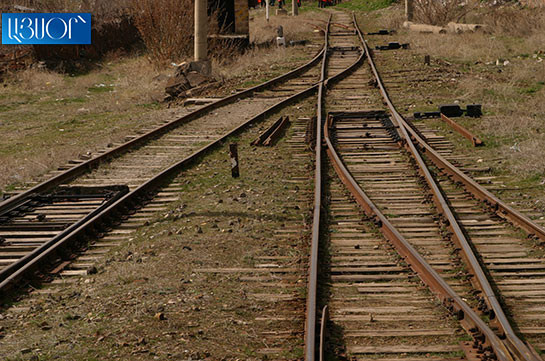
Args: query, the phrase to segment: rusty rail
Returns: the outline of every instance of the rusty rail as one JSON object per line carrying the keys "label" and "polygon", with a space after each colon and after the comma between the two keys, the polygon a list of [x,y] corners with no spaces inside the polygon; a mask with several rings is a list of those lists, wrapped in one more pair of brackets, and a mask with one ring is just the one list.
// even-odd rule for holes
{"label": "rusty rail", "polygon": [[[452,164],[433,149],[433,147],[420,137],[413,130],[409,129],[410,134],[426,153],[427,157],[438,167],[441,172],[450,176],[456,181],[460,182],[468,192],[472,194],[475,198],[482,200],[486,204],[499,216],[509,221],[528,232],[529,236],[538,238],[545,242],[545,229],[535,223],[526,216],[508,205],[502,201],[471,178],[458,168]],[[408,124],[408,121],[404,120],[404,124]]]}
{"label": "rusty rail", "polygon": [[480,146],[484,145],[483,141],[478,137],[474,135],[468,130],[464,127],[460,125],[442,113],[441,114],[441,119],[459,133],[466,138],[471,141],[474,147]]}
{"label": "rusty rail", "polygon": [[320,231],[321,207],[322,186],[321,161],[322,152],[321,135],[322,113],[322,98],[326,73],[326,67],[329,43],[328,38],[331,19],[330,14],[327,24],[325,34],[325,49],[323,56],[321,69],[320,82],[318,88],[318,97],[316,115],[316,133],[315,156],[314,203],[312,236],[311,243],[307,292],[305,333],[305,361],[315,361],[316,335],[316,312],[317,290],[318,266],[318,254]]}
{"label": "rusty rail", "polygon": [[[305,361],[314,361],[316,356],[316,314],[318,263],[319,242],[320,236],[321,202],[322,190],[321,182],[322,178],[321,170],[322,166],[322,106],[324,94],[326,89],[329,85],[339,81],[349,74],[361,64],[366,55],[362,48],[360,48],[361,53],[358,59],[348,67],[334,76],[326,79],[327,47],[324,53],[321,72],[321,81],[319,85],[317,103],[316,124],[315,165],[315,179],[313,221],[310,256],[309,263],[309,271],[307,293],[305,334]],[[326,46],[328,43],[329,24],[326,33]],[[328,24],[332,21],[330,15]],[[355,25],[355,17],[353,19]]]}
{"label": "rusty rail", "polygon": [[329,309],[327,305],[325,305],[322,310],[320,329],[320,333],[319,354],[319,361],[324,361],[325,359],[325,343],[327,335],[327,323],[329,319]]}
{"label": "rusty rail", "polygon": [[469,331],[476,328],[485,338],[481,341],[484,347],[490,346],[494,351],[499,361],[513,361],[505,346],[498,337],[471,308],[443,279],[399,232],[375,205],[359,186],[339,157],[329,137],[329,129],[334,118],[330,117],[324,126],[324,135],[327,146],[327,152],[337,174],[367,215],[379,228],[387,240],[389,240],[408,265],[417,273],[420,278],[438,298],[441,302],[455,314],[464,328]]}
{"label": "rusty rail", "polygon": [[[475,194],[493,196],[486,199],[499,207],[500,201],[462,172],[447,161],[419,136],[412,125],[407,123],[405,119],[399,114],[391,101],[371,56],[368,61],[384,100],[388,107],[394,119],[398,124],[403,138],[402,143],[409,151],[418,164],[420,174],[424,176],[433,193],[433,199],[439,211],[447,220],[448,227],[453,233],[455,240],[461,248],[466,262],[475,278],[473,282],[484,292],[487,305],[491,308],[498,323],[506,338],[506,342],[498,344],[493,341],[491,345],[498,357],[504,355],[510,357],[509,350],[520,359],[530,361],[541,361],[540,357],[527,345],[518,338],[505,315],[485,274],[470,245],[444,197],[422,158],[418,149],[413,142],[413,138],[419,143],[422,153],[426,152],[429,158],[443,171],[461,180],[464,185],[475,190]],[[509,208],[511,215],[524,222],[533,230],[541,230],[545,237],[545,231],[525,217],[519,213]],[[359,29],[357,29],[367,52],[368,48]]]}
{"label": "rusty rail", "polygon": [[25,264],[15,267],[13,272],[5,276],[0,285],[0,299],[5,296],[7,291],[26,275],[30,275],[46,261],[55,259],[61,249],[79,239],[83,238],[90,229],[100,228],[101,224],[107,224],[123,215],[130,209],[153,198],[156,191],[166,182],[174,177],[182,170],[197,161],[203,156],[220,146],[228,137],[238,134],[254,123],[274,114],[289,104],[312,95],[318,90],[318,85],[314,85],[277,103],[233,129],[229,131],[219,138],[202,147],[189,156],[164,170],[118,200],[90,218],[83,224],[76,228],[69,231],[71,232],[58,240],[50,247],[42,250],[30,260],[26,260]]}
{"label": "rusty rail", "polygon": [[270,146],[278,140],[282,134],[283,130],[288,126],[290,125],[290,123],[289,116],[284,116],[279,124],[274,128],[272,132],[263,143],[264,146]]}
{"label": "rusty rail", "polygon": [[276,121],[267,129],[254,140],[251,144],[251,145],[255,146],[262,145],[279,126],[284,120],[284,116],[282,116]]}

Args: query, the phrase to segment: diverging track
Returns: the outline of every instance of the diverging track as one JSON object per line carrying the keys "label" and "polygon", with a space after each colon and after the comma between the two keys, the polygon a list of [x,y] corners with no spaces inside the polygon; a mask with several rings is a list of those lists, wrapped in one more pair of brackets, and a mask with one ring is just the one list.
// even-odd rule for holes
{"label": "diverging track", "polygon": [[[320,104],[325,103],[323,130],[328,154],[336,173],[349,192],[349,197],[336,179],[332,179],[324,190],[326,203],[319,194],[315,206],[329,207],[329,214],[315,217],[313,245],[323,265],[329,268],[318,291],[318,305],[325,306],[321,326],[321,332],[319,344],[320,358],[326,352],[337,354],[346,352],[361,359],[421,360],[426,359],[541,360],[537,352],[519,337],[527,331],[531,336],[544,331],[540,321],[531,324],[521,313],[506,314],[502,306],[509,303],[509,292],[500,295],[502,285],[507,290],[515,288],[514,296],[527,298],[525,309],[536,313],[536,297],[542,298],[540,291],[525,293],[520,288],[524,281],[541,286],[545,262],[535,259],[522,260],[522,250],[510,261],[489,250],[483,263],[477,249],[508,241],[497,241],[492,237],[504,234],[496,223],[479,223],[487,211],[478,211],[479,201],[473,201],[471,211],[467,211],[469,195],[486,201],[493,211],[531,233],[532,237],[542,237],[544,230],[502,203],[445,160],[396,111],[385,90],[372,58],[368,58],[370,67],[360,67],[339,83],[326,82],[327,92],[319,91],[318,120],[321,115]],[[357,35],[330,31],[330,42],[332,53],[328,61],[328,71],[334,74],[347,66],[348,47],[359,43],[369,53],[360,31],[354,24]],[[307,329],[306,360],[319,359],[315,355],[313,332]],[[466,192],[454,188],[444,176],[439,184],[436,180],[440,173],[447,173],[465,186]],[[533,264],[521,275],[505,275],[506,263],[521,264],[515,270],[524,271],[524,264]],[[332,23],[351,23],[348,15],[334,13]],[[479,230],[475,243],[464,227],[468,224]],[[317,161],[317,185],[321,186],[321,171],[329,168]],[[357,207],[349,198],[354,198],[366,215],[366,219],[360,219]],[[416,280],[415,273],[436,297],[436,301]],[[432,162],[439,168],[432,174],[426,162]],[[523,326],[515,332],[511,324],[512,320]],[[312,319],[315,310],[307,307],[308,320]],[[499,262],[504,273],[493,272]],[[309,291],[308,305],[312,305],[313,292]],[[478,234],[491,237],[478,242]],[[443,140],[435,137],[435,144],[444,144]],[[389,245],[376,233],[380,230]],[[313,265],[311,256],[311,291]],[[451,204],[459,206],[454,213]],[[329,313],[330,323],[324,322]]]}

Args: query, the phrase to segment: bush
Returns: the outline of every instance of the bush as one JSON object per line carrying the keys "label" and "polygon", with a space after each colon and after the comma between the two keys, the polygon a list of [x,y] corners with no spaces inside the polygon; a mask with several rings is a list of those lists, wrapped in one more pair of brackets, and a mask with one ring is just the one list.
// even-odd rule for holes
{"label": "bush", "polygon": [[174,60],[178,60],[186,56],[191,53],[193,46],[193,35],[194,9],[192,0],[134,0],[131,7],[132,14],[137,27],[153,61],[159,64]]}
{"label": "bush", "polygon": [[433,25],[446,25],[447,23],[452,21],[457,22],[469,12],[477,7],[480,2],[477,0],[414,0],[414,16],[417,21],[420,22]]}

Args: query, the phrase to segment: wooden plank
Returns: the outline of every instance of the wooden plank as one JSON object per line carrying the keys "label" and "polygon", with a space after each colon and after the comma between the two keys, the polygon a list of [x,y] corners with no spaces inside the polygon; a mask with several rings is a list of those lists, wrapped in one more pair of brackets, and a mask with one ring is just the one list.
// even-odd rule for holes
{"label": "wooden plank", "polygon": [[355,354],[381,354],[404,353],[447,353],[460,351],[461,349],[459,345],[391,345],[386,346],[347,346],[349,352]]}

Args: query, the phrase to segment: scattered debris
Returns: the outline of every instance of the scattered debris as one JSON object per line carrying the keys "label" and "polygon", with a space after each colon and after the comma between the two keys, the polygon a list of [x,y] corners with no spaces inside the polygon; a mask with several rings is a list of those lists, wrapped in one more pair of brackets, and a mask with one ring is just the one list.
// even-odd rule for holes
{"label": "scattered debris", "polygon": [[378,46],[375,47],[376,50],[394,50],[402,48],[403,49],[408,49],[410,44],[409,43],[405,43],[401,44],[397,42],[389,42],[388,45]]}
{"label": "scattered debris", "polygon": [[382,29],[376,32],[370,32],[365,35],[391,35],[396,33],[396,31],[394,30],[390,30]]}
{"label": "scattered debris", "polygon": [[261,145],[266,146],[271,146],[275,141],[279,139],[282,132],[290,123],[288,115],[284,117],[281,117],[269,128],[261,134],[260,134],[258,138],[251,143],[251,145],[257,146]]}
{"label": "scattered debris", "polygon": [[467,116],[477,118],[482,116],[482,104],[467,104],[466,109],[462,109],[459,104],[440,105],[438,111],[420,112],[414,112],[413,115],[415,119],[430,118],[434,118],[439,117],[443,114],[449,117],[460,117],[465,113]]}
{"label": "scattered debris", "polygon": [[176,70],[174,76],[167,81],[165,92],[171,97],[187,96],[187,91],[199,87],[215,82],[213,78],[209,76],[210,72],[209,66],[201,64],[198,62],[186,62],[176,65]]}
{"label": "scattered debris", "polygon": [[516,152],[521,152],[521,150],[518,144],[518,142],[516,142],[512,147],[511,145],[510,149]]}

